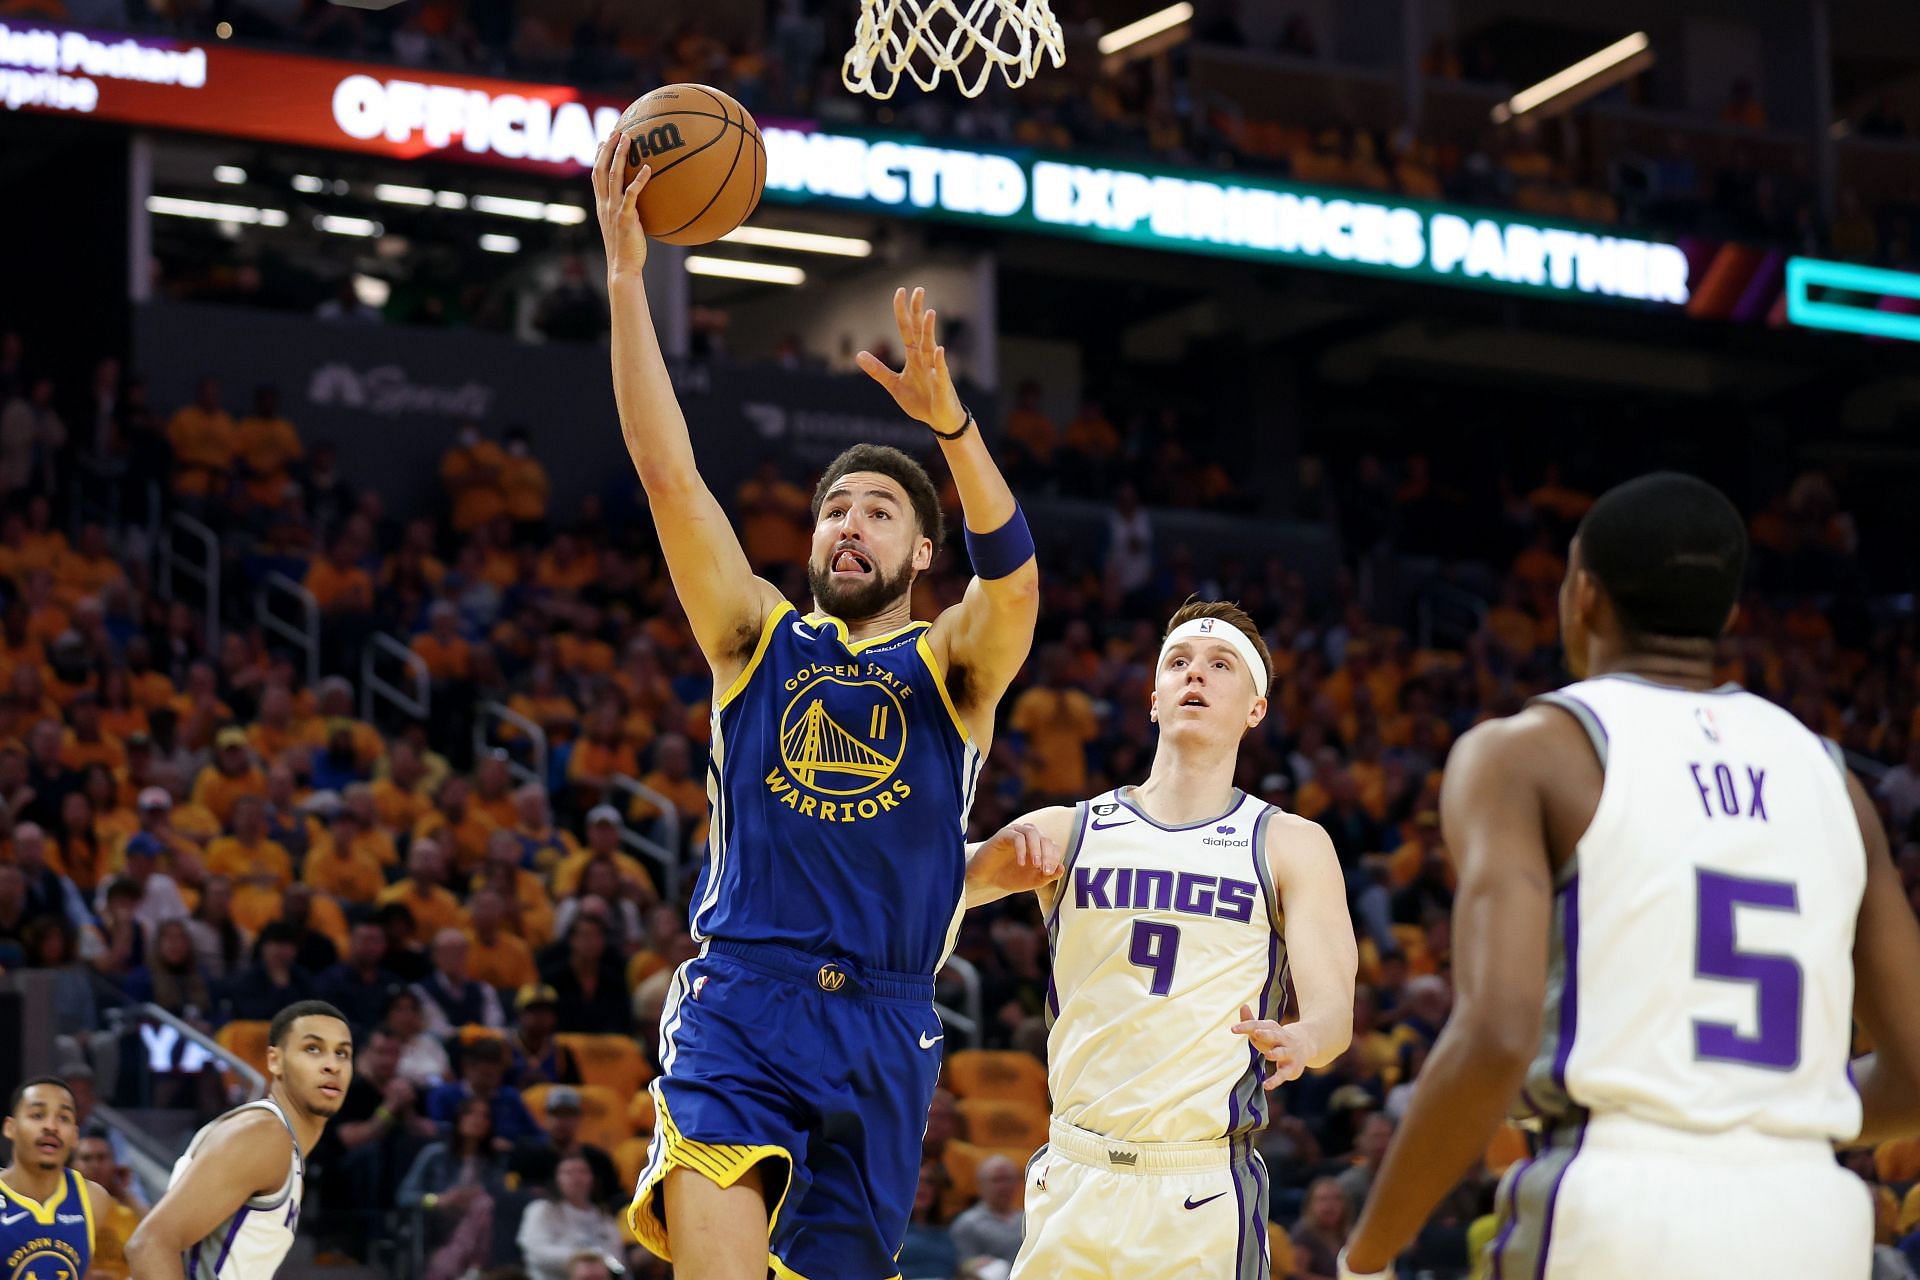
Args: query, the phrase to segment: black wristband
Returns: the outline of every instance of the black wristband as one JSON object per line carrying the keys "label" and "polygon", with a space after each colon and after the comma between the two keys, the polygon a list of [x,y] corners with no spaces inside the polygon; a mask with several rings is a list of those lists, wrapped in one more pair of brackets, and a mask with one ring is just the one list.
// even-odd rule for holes
{"label": "black wristband", "polygon": [[951,433],[943,433],[929,425],[929,430],[939,439],[947,441],[953,441],[964,437],[974,424],[974,417],[970,410],[963,403],[962,407],[965,419],[961,428]]}

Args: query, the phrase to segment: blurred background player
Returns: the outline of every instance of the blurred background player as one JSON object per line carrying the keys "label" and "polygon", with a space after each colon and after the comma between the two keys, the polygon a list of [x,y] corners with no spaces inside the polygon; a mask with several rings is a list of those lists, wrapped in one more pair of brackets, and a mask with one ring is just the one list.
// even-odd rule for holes
{"label": "blurred background player", "polygon": [[[1254,1277],[1268,1274],[1267,1173],[1251,1139],[1266,1123],[1265,1091],[1336,1059],[1350,1043],[1357,953],[1340,866],[1324,830],[1234,786],[1240,740],[1267,714],[1272,659],[1252,619],[1232,603],[1189,602],[1169,622],[1150,696],[1150,717],[1161,730],[1148,779],[1078,804],[1040,810],[983,847],[969,866],[969,902],[984,902],[1037,880],[1053,949],[1048,1058],[1053,1117],[1048,1144],[1028,1167],[1025,1240],[1013,1275],[1020,1277]],[[1301,1017],[1281,1025],[1289,968]]]}
{"label": "blurred background player", "polygon": [[125,1251],[131,1272],[142,1280],[270,1280],[293,1244],[303,1198],[305,1159],[346,1097],[353,1075],[353,1039],[345,1018],[336,1008],[321,1001],[303,1001],[285,1007],[271,1021],[266,1062],[271,1081],[266,1097],[236,1108],[197,1132],[176,1164],[167,1191],[136,1230]]}
{"label": "blurred background player", "polygon": [[693,935],[703,952],[678,970],[660,1018],[662,1077],[652,1085],[659,1125],[629,1213],[636,1236],[687,1280],[758,1280],[771,1264],[783,1274],[889,1276],[905,1235],[944,1031],[932,1007],[933,979],[953,945],[963,907],[966,822],[1000,699],[1029,652],[1039,597],[1032,537],[971,416],[956,395],[922,290],[893,297],[905,370],[862,352],[860,365],[938,439],[965,511],[974,576],[963,599],[930,624],[911,620],[910,587],[944,541],[935,486],[918,463],[896,450],[858,445],[829,466],[815,493],[808,576],[816,611],[800,618],[775,586],[754,574],[725,513],[701,477],[653,327],[641,274],[647,249],[634,206],[650,170],[629,174],[625,137],[604,142],[593,174],[613,299],[613,374],[623,433],[649,503],[676,595],[714,677],[710,855],[693,907]]}
{"label": "blurred background player", "polygon": [[[1714,676],[1714,644],[1734,619],[1749,548],[1740,515],[1718,490],[1695,478],[1664,472],[1625,483],[1601,497],[1577,527],[1559,600],[1568,664],[1579,681],[1461,739],[1443,785],[1443,822],[1460,871],[1453,930],[1458,1004],[1423,1073],[1342,1264],[1342,1275],[1380,1276],[1486,1144],[1514,1094],[1545,1131],[1542,1149],[1503,1180],[1492,1257],[1495,1274],[1646,1278],[1856,1276],[1871,1270],[1873,1203],[1862,1183],[1835,1163],[1832,1145],[1920,1131],[1920,931],[1904,901],[1874,807],[1833,743],[1815,736],[1780,708]],[[1878,1058],[1849,1069],[1853,1018],[1879,1048]]]}
{"label": "blurred background player", "polygon": [[98,1234],[114,1206],[106,1189],[67,1166],[79,1141],[75,1094],[64,1079],[50,1076],[28,1080],[14,1091],[3,1130],[12,1152],[12,1161],[0,1171],[0,1277],[10,1280],[80,1280],[89,1273]]}

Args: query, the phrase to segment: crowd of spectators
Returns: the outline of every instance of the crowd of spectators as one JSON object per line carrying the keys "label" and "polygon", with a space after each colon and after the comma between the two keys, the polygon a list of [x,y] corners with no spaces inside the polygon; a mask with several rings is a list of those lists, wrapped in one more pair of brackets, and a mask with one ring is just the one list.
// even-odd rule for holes
{"label": "crowd of spectators", "polygon": [[[371,476],[349,476],[265,394],[236,422],[211,382],[186,406],[153,406],[112,368],[69,400],[31,374],[40,351],[0,336],[0,421],[33,423],[0,467],[0,967],[46,969],[59,985],[60,1055],[108,1098],[213,1111],[226,1084],[202,1057],[160,1073],[103,1029],[114,1002],[147,1001],[244,1049],[243,1029],[307,995],[333,1000],[353,1021],[361,1051],[354,1086],[313,1163],[325,1249],[354,1253],[371,1237],[437,1280],[511,1264],[537,1280],[597,1280],[610,1259],[644,1277],[665,1274],[628,1244],[616,1220],[654,1121],[646,1092],[669,973],[692,953],[683,887],[704,851],[709,679],[644,522],[612,521],[597,501],[560,513],[530,441],[464,432],[442,458],[443,500],[432,513],[387,513]],[[1145,701],[1165,613],[1190,593],[1238,598],[1265,627],[1276,665],[1271,715],[1241,749],[1239,785],[1324,824],[1345,869],[1363,959],[1352,1049],[1283,1091],[1259,1144],[1272,1173],[1276,1276],[1320,1277],[1367,1187],[1449,1008],[1451,878],[1435,803],[1448,747],[1464,730],[1559,682],[1554,596],[1568,532],[1593,495],[1555,469],[1508,487],[1485,613],[1458,644],[1421,641],[1406,617],[1359,592],[1360,570],[1447,517],[1419,458],[1370,458],[1324,495],[1319,516],[1340,530],[1349,568],[1317,592],[1287,563],[1215,556],[1155,536],[1156,504],[1221,505],[1201,465],[1190,487],[1133,490],[1113,428],[1091,407],[1059,433],[1025,396],[1005,426],[1021,485],[1044,485],[1066,455],[1116,458],[1107,545],[1064,545],[1041,530],[1044,593],[1034,659],[1016,687],[971,819],[977,836],[1034,807],[1142,778],[1154,746]],[[1920,675],[1912,616],[1849,614],[1858,533],[1831,478],[1814,472],[1750,507],[1759,571],[1722,666],[1873,765],[1904,881],[1920,911]],[[63,503],[75,457],[99,449],[168,477],[164,502],[213,523],[238,568],[268,560],[304,583],[322,606],[324,667],[315,684],[243,616],[209,619],[157,590],[133,521],[84,518]],[[987,1129],[989,1113],[943,1092],[929,1117],[922,1180],[902,1266],[911,1278],[988,1275],[1019,1239],[1019,1143]],[[982,977],[985,1049],[1044,1057],[1048,947],[1031,899],[971,912],[957,946]],[[800,596],[809,522],[804,481],[770,464],[733,495],[747,553],[768,578]],[[1526,1149],[1509,1131],[1421,1237],[1420,1265],[1463,1275],[1487,1238],[1492,1175]],[[432,714],[421,722],[360,712],[356,654],[377,630],[401,636],[432,674]],[[1877,1188],[1883,1245],[1920,1255],[1920,1143],[1846,1157]],[[549,743],[545,776],[530,776],[527,738],[497,728],[474,747],[472,708],[494,700],[539,726]],[[922,617],[963,588],[963,557],[947,553],[915,586]]]}

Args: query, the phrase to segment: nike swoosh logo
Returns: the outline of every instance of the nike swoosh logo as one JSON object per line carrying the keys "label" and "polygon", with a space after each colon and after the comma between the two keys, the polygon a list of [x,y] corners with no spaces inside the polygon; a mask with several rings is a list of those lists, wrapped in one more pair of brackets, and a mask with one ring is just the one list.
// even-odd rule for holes
{"label": "nike swoosh logo", "polygon": [[29,1216],[28,1212],[23,1211],[9,1216],[0,1216],[0,1225],[11,1226]]}
{"label": "nike swoosh logo", "polygon": [[1227,1193],[1221,1192],[1197,1201],[1189,1196],[1184,1203],[1184,1208],[1188,1210],[1196,1209],[1216,1199],[1220,1198]]}
{"label": "nike swoosh logo", "polygon": [[797,620],[790,623],[790,627],[794,635],[804,641],[810,641],[817,638],[815,633],[803,623]]}
{"label": "nike swoosh logo", "polygon": [[924,1050],[930,1048],[944,1039],[944,1034],[930,1037],[923,1032],[920,1036],[919,1041],[919,1047]]}
{"label": "nike swoosh logo", "polygon": [[1091,823],[1091,829],[1096,830],[1103,830],[1133,824],[1132,819],[1115,822],[1103,822],[1096,820]]}

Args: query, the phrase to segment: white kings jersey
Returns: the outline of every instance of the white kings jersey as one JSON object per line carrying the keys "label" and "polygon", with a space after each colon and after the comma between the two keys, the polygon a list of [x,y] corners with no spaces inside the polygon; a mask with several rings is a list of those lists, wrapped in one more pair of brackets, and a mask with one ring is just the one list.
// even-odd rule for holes
{"label": "white kings jersey", "polygon": [[1053,968],[1049,991],[1049,1082],[1055,1117],[1086,1131],[1130,1142],[1200,1142],[1250,1132],[1266,1123],[1262,1062],[1246,1037],[1231,1032],[1244,1002],[1267,1018],[1279,1018],[1285,956],[1276,892],[1262,851],[1272,806],[1236,790],[1232,807],[1216,818],[1175,828],[1160,826],[1131,803],[1129,787],[1080,803],[1048,922]]}
{"label": "white kings jersey", "polygon": [[1847,1075],[1854,985],[1852,954],[1867,862],[1839,751],[1770,702],[1731,685],[1697,693],[1618,674],[1581,682],[1540,698],[1571,713],[1587,729],[1604,770],[1603,791],[1591,823],[1557,880],[1542,1046],[1527,1075],[1521,1106],[1553,1123],[1580,1120],[1587,1111],[1623,1113],[1670,1128],[1711,1133],[1743,1127],[1783,1138],[1846,1140],[1859,1133],[1862,1107]]}
{"label": "white kings jersey", "polygon": [[293,1245],[303,1196],[304,1164],[298,1142],[283,1111],[270,1099],[261,1099],[232,1110],[199,1130],[175,1165],[168,1185],[179,1183],[209,1133],[232,1116],[251,1109],[269,1110],[286,1126],[293,1141],[290,1165],[285,1183],[275,1193],[250,1200],[189,1251],[184,1260],[186,1280],[270,1280]]}

